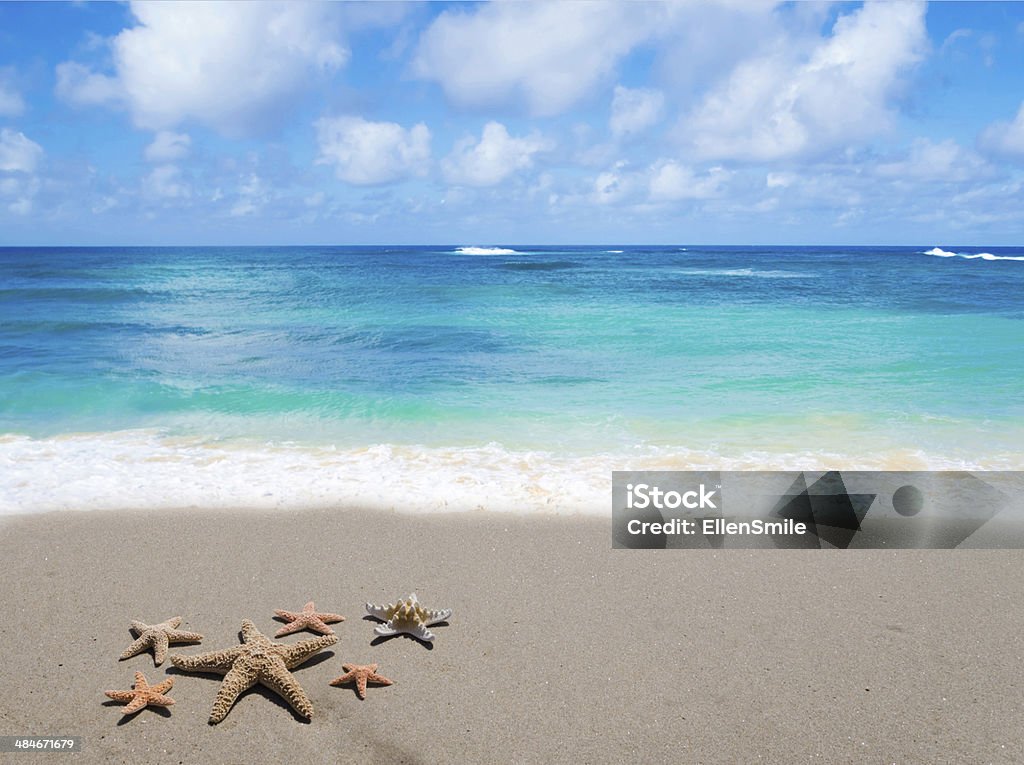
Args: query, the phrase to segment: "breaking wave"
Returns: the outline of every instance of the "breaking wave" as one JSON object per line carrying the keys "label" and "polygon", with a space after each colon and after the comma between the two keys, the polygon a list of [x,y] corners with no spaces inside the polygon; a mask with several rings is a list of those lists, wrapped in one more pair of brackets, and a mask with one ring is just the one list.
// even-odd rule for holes
{"label": "breaking wave", "polygon": [[946,258],[958,257],[965,259],[979,259],[991,261],[997,261],[1001,260],[1010,261],[1024,261],[1024,256],[1002,256],[986,252],[976,253],[961,253],[946,251],[938,247],[935,247],[931,249],[922,253],[922,254]]}
{"label": "breaking wave", "polygon": [[456,254],[482,256],[501,255],[522,254],[513,249],[494,247],[463,246],[458,248],[453,252]]}
{"label": "breaking wave", "polygon": [[733,269],[678,269],[675,273],[691,276],[709,276],[742,277],[776,279],[797,279],[818,278],[817,274],[796,271],[774,270],[757,270],[750,268],[737,268]]}
{"label": "breaking wave", "polygon": [[1024,467],[1019,453],[1000,454],[964,461],[911,450],[878,451],[869,456],[811,451],[749,452],[739,455],[677,447],[640,447],[586,456],[554,453],[540,450],[510,450],[497,443],[458,447],[432,447],[383,443],[358,448],[175,437],[139,430],[73,434],[37,439],[16,435],[0,435],[0,516],[58,510],[174,509],[179,508],[293,509],[353,507],[417,513],[482,510],[520,514],[607,514],[610,505],[609,478],[613,470],[764,470],[852,469],[856,470],[1017,469]]}

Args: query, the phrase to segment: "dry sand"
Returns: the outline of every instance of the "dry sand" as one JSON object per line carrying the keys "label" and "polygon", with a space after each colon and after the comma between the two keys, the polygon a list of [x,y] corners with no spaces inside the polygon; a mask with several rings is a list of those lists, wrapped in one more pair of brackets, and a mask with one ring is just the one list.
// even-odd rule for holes
{"label": "dry sand", "polygon": [[[425,517],[340,510],[302,513],[202,512],[59,513],[5,519],[0,526],[3,618],[0,623],[0,735],[77,735],[86,738],[82,754],[2,754],[4,762],[246,763],[251,762],[394,762],[949,763],[1024,762],[1024,551],[612,551],[608,521],[478,515]],[[320,609],[343,613],[338,645],[294,671],[317,709],[312,722],[302,722],[269,691],[250,690],[217,727],[206,722],[220,680],[154,666],[151,653],[120,662],[117,657],[130,642],[129,619],[154,622],[182,614],[184,627],[206,634],[202,645],[171,647],[186,654],[234,646],[243,617],[270,635],[277,629],[274,608],[297,610],[311,597]],[[432,650],[406,636],[376,643],[361,604],[393,600],[414,590],[426,606],[454,608],[450,625],[437,627]],[[128,687],[137,668],[153,683],[173,673],[175,706],[163,713],[149,708],[125,720],[102,690]],[[370,689],[364,702],[349,688],[329,687],[344,662],[377,662],[396,685]]]}

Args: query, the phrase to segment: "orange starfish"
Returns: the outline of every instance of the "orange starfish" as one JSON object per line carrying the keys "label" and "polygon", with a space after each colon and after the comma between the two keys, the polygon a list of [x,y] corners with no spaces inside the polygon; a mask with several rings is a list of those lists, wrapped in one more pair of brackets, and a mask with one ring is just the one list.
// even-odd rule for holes
{"label": "orange starfish", "polygon": [[339,686],[349,682],[355,681],[357,694],[361,699],[365,699],[367,683],[371,682],[382,685],[392,685],[393,681],[376,673],[378,663],[367,665],[342,664],[347,673],[336,678],[328,683],[333,686]]}
{"label": "orange starfish", "polygon": [[338,614],[316,612],[314,602],[310,600],[299,613],[281,610],[275,610],[276,616],[289,622],[275,633],[275,637],[279,637],[306,629],[325,635],[335,634],[332,628],[327,626],[326,622],[337,622],[344,621],[344,617]]}
{"label": "orange starfish", "polygon": [[174,684],[174,678],[169,678],[153,687],[149,685],[142,672],[136,670],[135,675],[134,690],[106,690],[104,694],[113,700],[128,704],[123,710],[124,715],[134,714],[147,706],[167,707],[174,704],[175,700],[165,695]]}

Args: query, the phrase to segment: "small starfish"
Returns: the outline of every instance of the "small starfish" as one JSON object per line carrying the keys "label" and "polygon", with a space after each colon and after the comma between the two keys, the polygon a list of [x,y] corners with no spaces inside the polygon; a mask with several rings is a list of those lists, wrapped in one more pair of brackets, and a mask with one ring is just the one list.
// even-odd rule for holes
{"label": "small starfish", "polygon": [[155,666],[159,666],[164,660],[170,643],[193,642],[200,642],[204,638],[201,634],[176,629],[182,621],[182,617],[178,616],[152,626],[139,621],[130,621],[131,629],[139,636],[121,655],[118,659],[123,660],[134,656],[151,647],[153,649]]}
{"label": "small starfish", "polygon": [[175,700],[164,694],[174,685],[174,678],[169,678],[154,686],[149,685],[142,672],[136,670],[135,675],[134,690],[105,690],[105,695],[114,700],[128,705],[122,710],[124,715],[132,715],[147,706],[167,707],[174,704]]}
{"label": "small starfish", "polygon": [[367,681],[383,685],[392,685],[393,681],[376,673],[378,663],[367,665],[342,664],[347,673],[336,678],[328,683],[333,686],[339,686],[349,682],[355,681],[357,694],[360,699],[365,699]]}
{"label": "small starfish", "polygon": [[281,610],[276,610],[275,615],[290,623],[283,626],[275,633],[275,637],[279,637],[306,629],[325,635],[334,634],[334,630],[325,623],[344,621],[344,617],[338,614],[315,612],[314,601],[309,601],[299,613]]}
{"label": "small starfish", "polygon": [[212,708],[209,722],[215,724],[223,720],[239,696],[258,682],[269,688],[284,698],[297,713],[308,719],[312,718],[313,706],[304,691],[289,671],[302,664],[321,650],[336,643],[337,635],[327,635],[286,645],[274,642],[258,631],[251,620],[243,620],[241,630],[243,643],[230,649],[191,656],[171,655],[171,662],[177,669],[221,674],[225,676]]}
{"label": "small starfish", "polygon": [[432,642],[435,636],[426,628],[452,617],[452,609],[431,610],[423,608],[417,599],[416,593],[412,593],[408,598],[386,606],[377,606],[367,603],[365,607],[368,614],[386,623],[373,628],[376,635],[389,636],[406,633],[426,642]]}

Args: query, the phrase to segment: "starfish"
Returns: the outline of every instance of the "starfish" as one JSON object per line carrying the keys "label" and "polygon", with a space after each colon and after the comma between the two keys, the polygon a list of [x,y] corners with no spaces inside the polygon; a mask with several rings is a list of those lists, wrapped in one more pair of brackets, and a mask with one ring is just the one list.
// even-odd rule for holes
{"label": "starfish", "polygon": [[412,593],[408,598],[386,606],[377,606],[367,603],[365,607],[368,614],[386,623],[373,628],[376,635],[389,636],[405,633],[427,642],[433,641],[434,635],[426,628],[452,617],[452,609],[431,610],[423,608],[417,599],[416,593]]}
{"label": "starfish", "polygon": [[135,675],[134,690],[106,690],[104,694],[113,700],[128,704],[123,710],[124,715],[134,714],[147,706],[167,707],[174,704],[175,700],[165,695],[173,685],[175,678],[169,678],[154,686],[149,685],[142,672],[136,670]]}
{"label": "starfish", "polygon": [[241,630],[242,644],[229,649],[190,656],[174,655],[170,657],[173,665],[180,670],[216,673],[226,675],[212,707],[209,723],[215,724],[223,720],[241,693],[259,682],[284,698],[298,714],[308,719],[312,718],[313,706],[301,687],[289,671],[302,664],[322,649],[335,644],[338,638],[333,634],[310,639],[287,645],[274,642],[258,631],[251,620],[243,620]]}
{"label": "starfish", "polygon": [[275,633],[275,637],[279,637],[306,629],[325,635],[334,634],[334,630],[325,623],[344,621],[344,617],[338,614],[315,612],[314,601],[309,601],[299,613],[281,610],[275,610],[276,616],[281,618],[288,622]]}
{"label": "starfish", "polygon": [[204,638],[201,634],[177,629],[183,618],[179,616],[151,626],[139,621],[130,621],[131,628],[139,637],[118,657],[122,660],[132,657],[151,647],[153,649],[155,666],[159,666],[164,660],[170,643],[191,642],[199,642]]}
{"label": "starfish", "polygon": [[367,681],[383,685],[392,685],[393,681],[376,673],[378,663],[367,665],[342,664],[347,673],[336,678],[328,683],[333,686],[339,686],[349,682],[355,681],[357,694],[360,699],[365,699]]}

